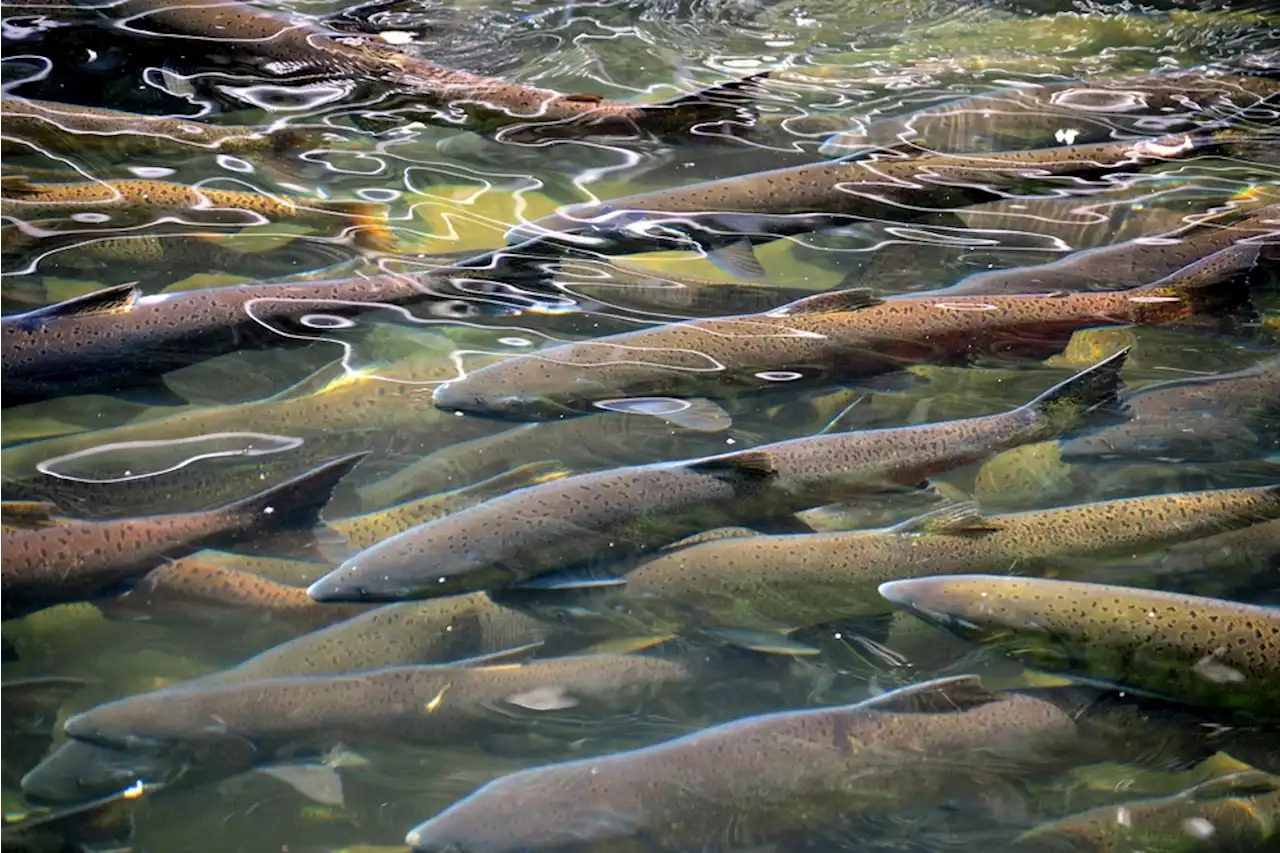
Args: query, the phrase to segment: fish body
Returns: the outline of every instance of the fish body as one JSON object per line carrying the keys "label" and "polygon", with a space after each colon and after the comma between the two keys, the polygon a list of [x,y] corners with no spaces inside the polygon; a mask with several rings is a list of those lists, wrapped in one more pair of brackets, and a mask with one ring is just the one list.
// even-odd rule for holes
{"label": "fish body", "polygon": [[1001,147],[1039,147],[1070,139],[1070,144],[1103,143],[1117,132],[1117,123],[1133,122],[1131,131],[1148,132],[1155,127],[1170,131],[1237,114],[1280,92],[1274,80],[1240,75],[1214,75],[1193,71],[1163,75],[1138,75],[1043,83],[1021,83],[1017,86],[963,97],[923,108],[909,114],[872,120],[861,129],[835,134],[818,149],[827,156],[849,155],[906,144],[927,150],[957,152],[997,150]]}
{"label": "fish body", "polygon": [[246,541],[270,532],[307,529],[318,523],[318,515],[337,483],[362,457],[336,459],[308,474],[218,509],[203,512],[151,516],[115,521],[93,522],[59,518],[48,508],[24,514],[18,524],[4,527],[2,567],[3,615],[7,620],[57,603],[88,600],[112,593],[151,570],[164,559],[188,554],[205,547]]}
{"label": "fish body", "polygon": [[188,118],[136,114],[99,107],[92,107],[13,97],[0,98],[0,110],[4,115],[3,151],[6,155],[22,153],[25,147],[14,141],[29,141],[39,147],[80,154],[88,147],[102,147],[122,156],[136,156],[168,152],[193,147],[228,153],[233,152],[282,151],[299,145],[303,137],[301,132],[293,129],[267,130],[245,126],[219,126]]}
{"label": "fish body", "polygon": [[1071,716],[1051,703],[1024,695],[995,696],[984,692],[976,676],[919,684],[854,705],[777,713],[738,720],[657,745],[602,757],[539,767],[500,777],[409,832],[406,842],[417,853],[439,853],[455,849],[475,853],[512,853],[532,849],[561,852],[616,849],[679,850],[723,850],[774,840],[792,831],[818,832],[837,825],[842,817],[898,807],[904,800],[915,806],[944,801],[975,780],[985,762],[1025,773],[1037,764],[1036,753],[1057,752],[1077,739]]}
{"label": "fish body", "polygon": [[404,532],[354,556],[309,589],[320,601],[365,601],[431,597],[510,585],[549,571],[613,563],[712,528],[740,524],[803,530],[793,512],[853,495],[913,487],[932,476],[984,458],[999,451],[1078,427],[1094,410],[1114,400],[1124,351],[1050,389],[1023,407],[991,416],[910,427],[823,435],[775,443],[741,453],[582,474],[523,489]]}
{"label": "fish body", "polygon": [[[669,550],[643,562],[625,574],[626,585],[573,593],[571,604],[585,604],[591,614],[629,629],[679,631],[710,625],[785,630],[888,613],[893,607],[874,591],[881,583],[910,577],[1008,570],[1022,574],[1053,568],[1068,558],[1130,555],[1280,518],[1280,487],[1271,486],[1130,498],[1041,511],[983,516],[970,505],[952,506],[884,530],[724,538]],[[553,591],[544,602],[554,608],[569,592]]]}
{"label": "fish body", "polygon": [[[510,308],[492,303],[465,301],[436,292],[435,288],[448,289],[449,274],[432,272],[408,276],[390,275],[322,281],[249,284],[144,296],[138,287],[121,285],[0,320],[5,407],[76,393],[110,393],[121,388],[155,386],[161,374],[231,352],[311,342],[317,334],[306,322],[308,315],[350,315],[391,305],[422,306],[436,316],[456,319],[486,313],[512,313]],[[279,328],[303,334],[282,335]]]}
{"label": "fish body", "polygon": [[1020,836],[1010,849],[1017,851],[1081,850],[1102,853],[1138,853],[1149,850],[1185,853],[1198,852],[1245,853],[1262,850],[1275,840],[1276,827],[1280,824],[1280,779],[1255,770],[1245,770],[1198,784],[1174,795],[1104,806],[1044,824]]}
{"label": "fish body", "polygon": [[1271,204],[1243,214],[1221,215],[1187,224],[1162,234],[1074,252],[1050,263],[975,273],[940,291],[953,294],[973,294],[1048,293],[1063,290],[1115,290],[1143,285],[1174,274],[1187,266],[1204,261],[1204,273],[1232,274],[1252,265],[1262,244],[1280,242],[1280,205]]}
{"label": "fish body", "polygon": [[1044,668],[1062,669],[1208,707],[1275,719],[1280,708],[1280,609],[1161,591],[1067,581],[976,575],[898,580],[880,586],[884,598],[962,636],[981,640],[1009,639],[1016,642],[1016,654]]}
{"label": "fish body", "polygon": [[1059,447],[1063,460],[1069,463],[1164,459],[1210,462],[1253,457],[1278,445],[1273,433],[1280,419],[1280,358],[1273,358],[1250,368],[1235,372],[1162,383],[1127,395],[1125,403],[1131,418],[1124,423],[1095,430],[1061,442]]}
{"label": "fish body", "polygon": [[533,240],[587,245],[597,252],[635,252],[669,248],[682,237],[712,248],[749,238],[759,242],[848,223],[851,217],[890,218],[897,222],[917,221],[951,209],[993,200],[1002,195],[994,188],[1057,176],[1087,177],[1212,150],[1226,143],[1210,134],[1201,134],[1076,146],[964,156],[938,154],[888,160],[838,160],[772,170],[575,206],[507,232],[508,245],[521,245]]}
{"label": "fish body", "polygon": [[645,690],[689,681],[689,670],[677,663],[637,656],[607,654],[549,659],[522,664],[473,667],[454,665],[401,667],[341,675],[275,678],[228,685],[199,685],[173,688],[118,700],[74,716],[65,723],[68,736],[110,748],[128,749],[138,745],[196,749],[248,741],[258,762],[270,761],[278,752],[318,754],[338,746],[375,741],[439,745],[487,728],[523,728],[526,722],[504,718],[503,711],[564,709],[596,700],[617,704],[623,696],[633,701]]}
{"label": "fish body", "polygon": [[1134,290],[1050,295],[949,296],[943,291],[878,300],[864,291],[838,291],[806,298],[763,314],[693,320],[555,346],[487,365],[434,391],[435,405],[449,410],[526,420],[550,419],[593,410],[600,400],[640,396],[704,396],[713,398],[833,377],[869,377],[918,363],[966,359],[977,353],[1042,356],[1061,348],[1075,330],[1093,326],[1133,323],[1148,325],[1175,324],[1237,304],[1248,297],[1243,283],[1212,284],[1173,277]]}
{"label": "fish body", "polygon": [[260,57],[275,73],[305,71],[380,79],[391,88],[407,91],[426,106],[458,111],[470,118],[474,128],[493,130],[509,124],[548,124],[547,132],[563,135],[618,134],[637,130],[682,131],[698,123],[741,116],[743,105],[754,96],[754,83],[762,74],[656,104],[633,104],[610,100],[594,94],[565,94],[451,68],[396,49],[378,39],[343,37],[312,19],[298,15],[286,16],[234,0],[211,6],[195,0],[131,0],[111,6],[109,14],[128,29],[177,34],[215,42],[234,42],[237,48]]}

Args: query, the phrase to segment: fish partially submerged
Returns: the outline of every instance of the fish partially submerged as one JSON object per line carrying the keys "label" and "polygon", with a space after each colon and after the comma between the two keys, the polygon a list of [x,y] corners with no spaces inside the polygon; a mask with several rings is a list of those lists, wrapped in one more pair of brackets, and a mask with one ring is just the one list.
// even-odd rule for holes
{"label": "fish partially submerged", "polygon": [[1280,609],[1154,590],[1066,581],[978,575],[896,580],[879,587],[885,599],[961,636],[982,641],[1011,640],[1007,651],[1035,665],[1105,680],[1211,708],[1223,709],[1272,720],[1280,713]]}
{"label": "fish partially submerged", "polygon": [[176,397],[159,378],[165,373],[238,350],[310,343],[319,332],[347,322],[341,318],[394,305],[416,307],[444,319],[462,319],[485,314],[508,315],[518,310],[510,303],[467,295],[452,284],[457,279],[482,277],[478,271],[441,268],[430,272],[327,280],[250,284],[149,295],[133,284],[119,285],[0,320],[5,407],[72,394],[126,392],[132,388],[153,392],[162,401]]}
{"label": "fish partially submerged", "polygon": [[278,196],[252,192],[190,186],[158,180],[133,179],[78,182],[37,183],[19,175],[0,177],[0,214],[18,225],[5,228],[5,253],[13,252],[43,237],[57,236],[67,232],[95,230],[84,224],[86,216],[105,217],[110,229],[146,225],[172,219],[227,225],[238,227],[281,222],[329,231],[349,231],[356,246],[380,252],[390,247],[386,207],[381,203]]}
{"label": "fish partially submerged", "polygon": [[1023,185],[1061,176],[1090,177],[1219,150],[1236,142],[1233,132],[1209,132],[1067,147],[973,155],[936,154],[892,159],[840,160],[773,170],[573,206],[547,217],[512,228],[507,235],[508,246],[537,243],[579,245],[613,253],[701,247],[728,272],[748,278],[763,277],[749,244],[846,224],[859,217],[890,218],[896,222],[914,222],[972,204],[993,200],[1005,194],[995,188]]}
{"label": "fish partially submerged", "polygon": [[1004,570],[1025,575],[1056,568],[1073,558],[1127,556],[1280,518],[1280,486],[1260,487],[1148,496],[1003,515],[982,515],[973,504],[952,505],[882,530],[763,536],[735,536],[669,549],[625,572],[623,586],[531,593],[517,590],[499,600],[560,618],[589,618],[593,626],[608,622],[620,629],[656,633],[726,626],[775,633],[775,637],[755,634],[755,646],[798,628],[886,614],[893,608],[874,591],[883,582],[913,577]]}
{"label": "fish partially submerged", "polygon": [[862,290],[837,291],[809,297],[763,314],[693,320],[560,345],[486,365],[435,389],[435,405],[449,410],[525,420],[551,419],[598,410],[600,402],[621,398],[655,396],[716,398],[830,378],[855,379],[885,373],[913,364],[966,359],[978,354],[1045,356],[1064,346],[1073,331],[1092,326],[1124,324],[1167,325],[1195,322],[1246,303],[1249,287],[1239,280],[1222,282],[1175,276],[1132,290],[1047,295],[951,296],[944,291],[879,299]]}
{"label": "fish partially submerged", "polygon": [[204,512],[150,516],[116,521],[88,522],[62,518],[48,504],[8,503],[4,505],[3,555],[0,559],[0,588],[3,592],[3,619],[18,617],[58,603],[88,600],[117,593],[165,559],[188,554],[205,547],[229,546],[269,534],[310,529],[319,522],[319,514],[340,479],[363,458],[362,454],[336,459],[307,474],[222,507]]}
{"label": "fish partially submerged", "polygon": [[465,117],[476,130],[494,130],[512,124],[531,125],[525,132],[562,136],[635,134],[636,130],[679,133],[703,122],[742,117],[766,72],[655,104],[635,104],[606,99],[591,93],[566,94],[450,68],[396,48],[378,38],[343,35],[306,16],[281,14],[234,0],[211,6],[195,0],[127,0],[102,8],[123,27],[135,31],[170,33],[215,43],[230,42],[268,62],[267,69],[277,74],[302,71],[377,80],[388,88],[408,93],[427,106]]}
{"label": "fish partially submerged", "polygon": [[1063,460],[1068,463],[1163,459],[1210,462],[1261,455],[1280,446],[1277,429],[1280,424],[1280,358],[1272,358],[1255,366],[1234,372],[1161,383],[1126,396],[1125,404],[1132,417],[1124,423],[1100,428],[1061,442],[1059,447]]}
{"label": "fish partially submerged", "polygon": [[29,142],[43,149],[73,154],[96,149],[104,149],[121,156],[138,156],[191,148],[201,148],[225,153],[269,151],[284,152],[300,146],[306,138],[305,132],[292,128],[267,128],[210,124],[193,118],[137,114],[101,107],[93,107],[6,96],[0,102],[5,119],[0,151],[7,155],[29,153],[30,149],[20,143]]}
{"label": "fish partially submerged", "polygon": [[1050,702],[1030,695],[988,693],[976,676],[961,676],[913,685],[852,705],[780,712],[737,720],[642,749],[530,769],[500,777],[413,829],[405,841],[416,853],[515,853],[531,849],[572,853],[578,851],[723,849],[728,826],[738,846],[767,843],[791,833],[834,829],[845,816],[912,805],[942,804],[976,782],[1006,774],[1032,774],[1079,741],[1072,715]]}
{"label": "fish partially submerged", "polygon": [[319,601],[373,601],[432,597],[516,584],[546,572],[616,562],[715,527],[737,525],[779,530],[809,530],[793,516],[798,510],[857,495],[919,486],[926,479],[1007,449],[1075,429],[1115,400],[1125,350],[1049,389],[1024,406],[1000,414],[920,426],[821,435],[766,445],[744,452],[693,460],[615,469],[565,478],[515,492],[396,535],[354,556],[310,587],[310,594]]}
{"label": "fish partially submerged", "polygon": [[646,692],[679,686],[693,679],[683,664],[637,655],[602,654],[548,659],[521,664],[409,666],[330,676],[306,676],[252,680],[236,684],[182,686],[117,700],[72,716],[64,724],[68,736],[107,748],[153,750],[157,748],[179,750],[197,763],[208,753],[242,753],[245,765],[322,755],[341,744],[349,747],[383,741],[399,744],[439,745],[490,731],[526,728],[531,715],[570,709],[633,709]]}

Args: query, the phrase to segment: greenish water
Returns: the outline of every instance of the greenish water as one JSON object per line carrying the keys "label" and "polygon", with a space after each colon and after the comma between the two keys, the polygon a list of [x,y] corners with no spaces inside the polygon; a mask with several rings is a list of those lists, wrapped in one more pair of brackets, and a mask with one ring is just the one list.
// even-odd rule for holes
{"label": "greenish water", "polygon": [[[144,519],[117,537],[149,537],[148,516],[219,509],[346,454],[365,455],[322,501],[327,530],[258,531],[141,557],[120,584],[5,614],[4,808],[10,822],[157,782],[125,808],[133,829],[96,836],[73,816],[32,842],[7,827],[4,850],[131,848],[140,851],[402,851],[408,831],[507,773],[649,746],[743,717],[852,703],[931,678],[976,673],[992,691],[1050,684],[997,641],[969,642],[880,598],[879,581],[960,570],[1083,580],[1220,598],[1275,610],[1280,510],[1264,488],[1280,481],[1277,278],[1280,11],[1273,2],[1195,3],[688,0],[564,3],[423,1],[354,6],[325,2],[260,5],[447,66],[564,93],[589,92],[626,104],[661,101],[756,72],[772,72],[739,115],[654,134],[539,133],[538,122],[495,130],[368,72],[292,67],[236,40],[122,25],[130,9],[4,2],[4,204],[0,302],[10,329],[42,327],[50,315],[13,316],[132,281],[145,299],[249,283],[406,277],[506,247],[510,230],[575,206],[805,164],[915,139],[896,156],[985,155],[1229,128],[1224,146],[1100,173],[951,182],[996,189],[958,205],[931,196],[794,227],[817,209],[768,185],[762,219],[726,218],[677,245],[532,246],[532,263],[464,271],[417,305],[323,301],[308,318],[264,316],[215,353],[196,335],[166,344],[184,365],[140,385],[103,360],[76,368],[99,384],[3,409],[3,500],[55,504],[6,510],[6,599],[22,533],[81,520]],[[384,622],[302,592],[345,559],[402,531],[505,495],[600,471],[710,456],[806,437],[942,423],[1010,411],[1126,346],[1122,395],[1130,406],[961,461],[956,434],[942,434],[934,462],[909,481],[829,487],[812,501],[734,499],[713,524],[796,540],[693,591],[676,591],[694,564],[642,585],[493,593],[383,608]],[[1280,813],[1274,777],[1201,796],[1226,811],[1160,812],[1174,829],[1076,848],[1022,833],[1085,810],[1174,794],[1226,774],[1200,763],[1219,749],[1267,774],[1280,772],[1275,705],[1280,646],[1259,627],[1255,657],[1264,676],[1222,677],[1257,702],[1246,716],[1150,683],[1151,661],[1099,673],[1086,650],[1072,673],[1162,695],[1147,732],[1087,735],[1064,755],[1000,753],[1001,733],[938,758],[941,792],[892,767],[927,747],[887,741],[865,761],[876,792],[799,784],[805,752],[761,768],[744,746],[722,775],[786,779],[776,824],[753,826],[765,802],[711,802],[697,832],[654,807],[642,832],[602,793],[596,818],[621,835],[577,833],[581,845],[603,850],[1273,850]],[[545,348],[695,319],[764,312],[825,291],[862,288],[881,299],[930,292],[992,270],[1030,268],[1141,240],[1151,252],[1101,257],[1035,298],[1145,286],[1218,252],[1257,252],[1206,288],[1243,297],[1184,324],[1131,323],[1107,310],[1059,328],[1042,321],[947,339],[885,324],[877,343],[819,364],[796,356],[742,369],[755,379],[618,386],[591,360],[571,389],[586,405],[537,419],[527,376],[499,389],[525,408],[433,406],[435,389]],[[585,653],[629,654],[602,676],[572,673],[475,699],[464,675],[402,702],[373,702],[296,740],[244,737],[215,708],[198,719],[197,753],[145,743],[114,751],[66,739],[63,721],[96,705],[208,676],[232,682],[453,662],[529,645],[535,662]],[[1106,515],[999,539],[985,560],[880,558],[856,543],[811,555],[812,532],[880,530],[963,500],[988,516],[1182,492],[1254,488],[1259,504],[1193,523],[1164,514]],[[139,153],[114,136],[16,124],[16,98],[274,132],[276,142],[242,151],[162,142]],[[131,179],[286,199],[258,214],[231,203],[103,203]],[[621,576],[668,542],[631,532],[564,568],[573,579]],[[240,707],[259,720],[318,714],[329,700],[319,684],[278,706],[250,697]],[[619,496],[651,530],[673,529],[653,493],[589,492],[584,505]],[[724,227],[753,236],[758,278],[724,271]],[[40,213],[30,184],[98,187]],[[29,569],[103,555],[70,539],[30,562]],[[667,663],[682,675],[649,683],[625,668],[633,658]],[[515,831],[513,843],[462,851],[568,850]],[[1182,261],[1145,278],[1140,263],[1174,244]],[[678,212],[691,219],[731,209],[730,192]],[[699,352],[665,344],[635,357],[644,365]],[[516,516],[586,525],[535,501]],[[16,394],[18,355],[5,338],[5,395]],[[265,770],[301,764],[316,772],[295,786]],[[530,799],[524,807],[554,822],[567,801]],[[449,558],[428,548],[408,562],[424,575]],[[837,580],[786,582],[813,565],[832,566]],[[673,767],[657,789],[702,791]],[[1159,396],[1175,380],[1207,380],[1203,390]],[[898,369],[857,369],[861,358],[888,354]],[[973,541],[974,533],[926,529],[916,536]],[[158,574],[183,557],[189,586]],[[698,400],[698,421],[671,414],[682,400]],[[956,117],[940,119],[957,99],[984,95]],[[1230,808],[1259,817],[1237,833]],[[980,306],[980,293],[930,303]],[[815,467],[839,470],[841,457],[818,455]],[[47,788],[22,780],[38,764]],[[544,546],[535,534],[511,559]]]}

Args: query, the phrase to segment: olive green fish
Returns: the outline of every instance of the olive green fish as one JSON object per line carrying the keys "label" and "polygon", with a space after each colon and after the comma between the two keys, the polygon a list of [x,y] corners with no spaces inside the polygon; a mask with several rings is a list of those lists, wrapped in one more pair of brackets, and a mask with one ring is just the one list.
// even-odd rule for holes
{"label": "olive green fish", "polygon": [[89,214],[108,216],[110,225],[116,228],[153,224],[167,217],[196,215],[201,222],[213,221],[236,226],[250,226],[270,221],[296,224],[328,231],[350,229],[357,246],[377,251],[387,251],[391,242],[385,205],[371,202],[287,197],[251,192],[206,188],[156,180],[132,179],[66,183],[35,183],[22,176],[0,177],[0,214],[24,224],[20,229],[6,228],[5,252],[12,252],[45,233],[84,230],[79,218]]}
{"label": "olive green fish", "polygon": [[1044,295],[950,296],[944,291],[879,299],[862,290],[836,291],[802,299],[776,310],[760,314],[694,320],[557,345],[483,366],[434,390],[434,403],[443,409],[525,420],[552,419],[594,410],[617,398],[656,396],[724,398],[743,393],[837,378],[870,377],[919,363],[968,359],[979,354],[1044,356],[1061,349],[1076,330],[1093,326],[1126,324],[1169,325],[1199,323],[1217,312],[1242,305],[1249,298],[1246,283],[1176,275],[1133,290]]}
{"label": "olive green fish", "polygon": [[1132,417],[1124,423],[1095,430],[1060,442],[1059,449],[1064,462],[1169,459],[1185,462],[1211,462],[1259,456],[1280,446],[1280,358],[1274,358],[1242,371],[1161,383],[1125,396],[1125,404]]}
{"label": "olive green fish", "polygon": [[1007,639],[1015,643],[1007,650],[1042,667],[1073,672],[1212,708],[1222,708],[1274,719],[1280,706],[1280,609],[1161,591],[1078,582],[979,575],[899,580],[881,585],[880,592],[890,602],[965,637],[982,641]]}
{"label": "olive green fish", "polygon": [[137,156],[169,152],[193,147],[228,153],[271,151],[282,153],[301,146],[307,139],[302,129],[215,125],[184,117],[142,115],[98,107],[90,107],[15,97],[0,98],[0,108],[5,118],[1,150],[6,156],[30,153],[32,146],[62,153],[81,154],[87,149],[102,149],[119,156]]}
{"label": "olive green fish", "polygon": [[1275,251],[1262,245],[1280,240],[1280,205],[1272,204],[1250,210],[1242,216],[1236,211],[1198,220],[1165,233],[1075,252],[1050,263],[975,273],[940,292],[951,294],[999,294],[1089,290],[1115,290],[1142,285],[1173,274],[1194,264],[1200,275],[1221,277],[1248,272],[1257,262],[1258,252]]}
{"label": "olive green fish", "polygon": [[624,586],[573,592],[553,591],[529,602],[527,593],[514,592],[512,602],[557,613],[585,610],[593,620],[612,620],[627,631],[661,632],[725,626],[781,631],[891,612],[891,607],[874,589],[886,581],[922,576],[1006,570],[1022,574],[1055,568],[1068,558],[1132,555],[1280,517],[1280,485],[1130,498],[1047,510],[984,516],[971,504],[953,505],[883,530],[724,538],[669,550],[627,571]]}
{"label": "olive green fish", "polygon": [[530,712],[541,714],[598,703],[597,707],[632,710],[645,692],[689,682],[692,674],[681,664],[643,656],[600,654],[488,666],[447,665],[398,667],[343,675],[271,678],[226,685],[183,686],[116,700],[70,717],[64,726],[69,737],[116,749],[167,747],[187,751],[197,757],[205,751],[249,750],[246,763],[268,763],[287,749],[287,757],[323,754],[337,746],[387,741],[397,744],[441,745],[488,731],[527,728]]}
{"label": "olive green fish", "polygon": [[1259,771],[1245,770],[1200,783],[1174,795],[1108,805],[1050,822],[1021,835],[1010,848],[1014,851],[1102,853],[1142,853],[1157,850],[1167,853],[1246,853],[1263,850],[1274,843],[1280,824],[1280,778]]}
{"label": "olive green fish", "polygon": [[163,559],[184,555],[206,547],[247,542],[270,533],[309,529],[319,522],[319,514],[339,480],[364,457],[360,455],[336,459],[303,476],[225,506],[205,512],[149,516],[118,521],[92,522],[61,518],[50,505],[5,504],[2,565],[3,618],[21,616],[58,603],[87,600],[111,594],[150,571]]}
{"label": "olive green fish", "polygon": [[412,830],[405,841],[417,853],[515,853],[531,849],[563,851],[733,849],[768,842],[798,831],[815,832],[835,827],[847,815],[944,802],[982,778],[1033,771],[1046,757],[1077,743],[1077,730],[1070,714],[1049,701],[1022,694],[997,695],[986,692],[975,675],[913,685],[854,705],[784,712],[741,719],[649,747],[596,758],[537,767],[500,777]]}
{"label": "olive green fish", "polygon": [[566,94],[453,69],[396,49],[381,39],[342,35],[305,16],[285,15],[233,0],[211,6],[195,0],[128,0],[101,9],[132,31],[172,33],[215,44],[233,42],[239,54],[251,53],[268,62],[274,72],[307,70],[380,80],[390,88],[408,92],[425,106],[443,108],[469,118],[476,129],[495,129],[512,124],[544,125],[526,131],[563,136],[631,134],[637,129],[678,132],[703,122],[742,117],[743,107],[755,97],[757,80],[768,74],[759,74],[656,104],[633,104],[606,99],[596,94]]}
{"label": "olive green fish", "polygon": [[749,451],[688,461],[660,463],[578,475],[514,492],[397,535],[353,557],[310,587],[310,594],[319,601],[368,601],[431,597],[515,584],[546,572],[613,563],[715,527],[738,525],[788,530],[809,529],[793,516],[795,511],[857,495],[916,486],[931,476],[983,459],[999,451],[1079,427],[1097,409],[1115,401],[1125,350],[1052,388],[1021,408],[990,416],[911,427],[822,435],[765,445]]}
{"label": "olive green fish", "polygon": [[1007,195],[994,186],[1024,185],[1049,176],[1089,177],[1213,151],[1236,144],[1238,135],[1228,132],[1207,132],[1086,145],[975,155],[934,154],[891,159],[839,160],[784,168],[572,206],[557,213],[510,229],[506,238],[509,246],[532,242],[588,246],[595,251],[612,254],[700,246],[728,273],[750,278],[763,277],[749,244],[846,224],[854,217],[912,222]]}

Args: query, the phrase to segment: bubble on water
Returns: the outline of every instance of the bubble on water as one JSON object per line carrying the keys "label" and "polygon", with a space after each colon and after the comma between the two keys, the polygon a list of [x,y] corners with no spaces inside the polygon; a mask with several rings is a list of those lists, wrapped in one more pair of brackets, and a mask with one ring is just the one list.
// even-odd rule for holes
{"label": "bubble on water", "polygon": [[217,163],[222,167],[230,171],[242,173],[251,173],[255,171],[253,164],[243,159],[229,155],[221,154],[216,157]]}
{"label": "bubble on water", "polygon": [[765,371],[754,374],[756,377],[767,381],[786,382],[792,381],[803,378],[803,374],[795,371]]}
{"label": "bubble on water", "polygon": [[349,318],[334,315],[324,314],[308,314],[300,318],[300,324],[307,328],[320,329],[341,329],[354,327],[357,323]]}
{"label": "bubble on water", "polygon": [[219,90],[237,99],[262,109],[274,112],[298,112],[312,110],[324,105],[338,101],[350,94],[354,87],[354,81],[342,82],[329,81],[310,85],[290,86],[264,84],[241,87],[227,85],[217,86]]}
{"label": "bubble on water", "polygon": [[108,222],[112,219],[108,214],[89,212],[84,212],[80,213],[74,213],[70,217],[72,221],[83,224],[100,224]]}
{"label": "bubble on water", "polygon": [[372,202],[383,203],[388,203],[399,199],[402,195],[401,191],[389,188],[361,188],[356,190],[355,194],[363,200]]}
{"label": "bubble on water", "polygon": [[176,172],[173,168],[149,166],[128,167],[130,172],[140,178],[149,179],[161,179],[172,175]]}
{"label": "bubble on water", "polygon": [[499,342],[507,346],[518,347],[524,347],[531,346],[532,342],[528,339],[517,337],[504,337],[499,339]]}

